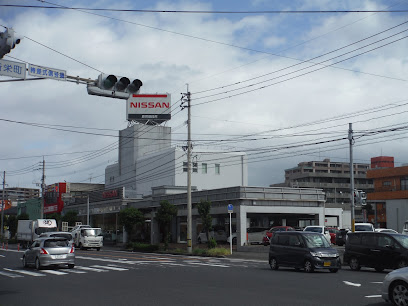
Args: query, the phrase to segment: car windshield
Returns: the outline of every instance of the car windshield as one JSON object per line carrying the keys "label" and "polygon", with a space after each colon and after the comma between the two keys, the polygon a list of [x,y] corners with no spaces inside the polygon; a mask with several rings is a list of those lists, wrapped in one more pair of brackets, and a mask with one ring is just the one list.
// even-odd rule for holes
{"label": "car windshield", "polygon": [[305,241],[306,239],[306,244],[308,248],[330,248],[330,246],[327,240],[324,236],[320,235],[315,235],[311,234],[313,235],[304,235]]}
{"label": "car windshield", "polygon": [[322,228],[320,227],[307,227],[305,230],[305,231],[312,232],[322,233]]}
{"label": "car windshield", "polygon": [[369,225],[355,225],[355,231],[372,231],[372,227]]}
{"label": "car windshield", "polygon": [[393,235],[393,236],[403,247],[408,249],[408,236],[404,235]]}
{"label": "car windshield", "polygon": [[85,236],[100,236],[101,234],[101,230],[99,229],[83,229],[82,231],[82,235]]}

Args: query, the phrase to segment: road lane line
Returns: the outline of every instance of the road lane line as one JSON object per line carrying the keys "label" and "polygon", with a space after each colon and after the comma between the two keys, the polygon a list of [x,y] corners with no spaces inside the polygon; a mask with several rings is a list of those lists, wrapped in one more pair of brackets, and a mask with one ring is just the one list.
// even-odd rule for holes
{"label": "road lane line", "polygon": [[113,270],[118,271],[128,271],[129,269],[117,267],[111,266],[104,266],[98,265],[94,265],[90,267],[105,269]]}
{"label": "road lane line", "polygon": [[350,281],[342,281],[347,285],[359,287],[361,286],[361,284],[349,282]]}
{"label": "road lane line", "polygon": [[5,268],[3,269],[11,272],[14,272],[28,275],[33,276],[45,276],[45,274],[41,274],[36,272],[23,270],[16,270]]}
{"label": "road lane line", "polygon": [[0,271],[0,275],[2,275],[13,278],[22,277],[24,276],[21,275],[13,274],[5,272]]}
{"label": "road lane line", "polygon": [[87,267],[77,266],[75,267],[82,270],[97,272],[109,272],[106,270],[100,269]]}
{"label": "road lane line", "polygon": [[56,275],[64,275],[68,274],[68,273],[60,271],[54,270],[42,270],[42,272]]}
{"label": "road lane line", "polygon": [[210,264],[203,263],[193,262],[189,262],[190,265],[199,265],[206,266],[219,267],[223,267],[228,268],[231,267],[226,265]]}

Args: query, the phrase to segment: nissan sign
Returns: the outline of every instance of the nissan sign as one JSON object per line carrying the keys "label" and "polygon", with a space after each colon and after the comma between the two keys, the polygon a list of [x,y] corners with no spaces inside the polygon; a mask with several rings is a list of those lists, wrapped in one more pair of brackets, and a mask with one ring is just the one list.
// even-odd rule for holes
{"label": "nissan sign", "polygon": [[166,121],[171,119],[171,95],[167,93],[163,94],[132,94],[127,101],[127,120],[132,120],[144,122],[149,121]]}

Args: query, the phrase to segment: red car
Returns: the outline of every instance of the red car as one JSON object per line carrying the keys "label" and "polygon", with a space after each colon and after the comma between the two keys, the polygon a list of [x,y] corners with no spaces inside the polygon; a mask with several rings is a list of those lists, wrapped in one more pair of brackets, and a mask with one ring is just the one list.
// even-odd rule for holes
{"label": "red car", "polygon": [[288,231],[295,231],[295,228],[294,228],[290,226],[276,226],[274,227],[273,227],[267,231],[265,236],[263,238],[262,242],[264,246],[266,246],[270,244],[270,240],[273,236],[275,232]]}
{"label": "red car", "polygon": [[328,228],[330,234],[331,242],[332,244],[336,244],[336,235],[339,231],[338,229],[334,228]]}

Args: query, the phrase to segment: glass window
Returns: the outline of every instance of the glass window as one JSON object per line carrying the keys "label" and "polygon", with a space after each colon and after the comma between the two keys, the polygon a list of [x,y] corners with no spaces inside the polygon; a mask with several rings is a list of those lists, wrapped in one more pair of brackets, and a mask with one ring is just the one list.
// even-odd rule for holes
{"label": "glass window", "polygon": [[202,163],[202,174],[207,174],[207,164],[206,163]]}
{"label": "glass window", "polygon": [[394,245],[394,244],[393,240],[390,237],[386,236],[382,236],[382,235],[378,237],[378,244],[380,247],[384,247]]}
{"label": "glass window", "polygon": [[347,239],[348,239],[350,244],[359,244],[361,243],[361,239],[359,238],[362,238],[358,235],[347,235]]}
{"label": "glass window", "polygon": [[220,164],[215,164],[215,174],[220,174]]}
{"label": "glass window", "polygon": [[300,246],[300,242],[298,236],[296,235],[293,235],[289,236],[289,245],[292,246]]}
{"label": "glass window", "polygon": [[408,190],[408,177],[402,177],[401,180],[401,190]]}
{"label": "glass window", "polygon": [[408,236],[404,235],[395,235],[393,236],[404,248],[408,248]]}
{"label": "glass window", "polygon": [[376,236],[372,235],[363,235],[361,241],[362,245],[371,246],[376,246]]}
{"label": "glass window", "polygon": [[322,235],[312,234],[308,234],[310,235],[304,235],[305,241],[306,239],[306,244],[308,248],[315,248],[317,247],[330,248],[330,246],[326,238]]}
{"label": "glass window", "polygon": [[278,240],[278,244],[281,245],[289,245],[289,239],[288,235],[279,235]]}
{"label": "glass window", "polygon": [[187,162],[183,162],[183,172],[188,172],[188,163]]}
{"label": "glass window", "polygon": [[192,172],[193,172],[197,173],[198,171],[198,163],[194,162],[193,161],[193,165]]}

